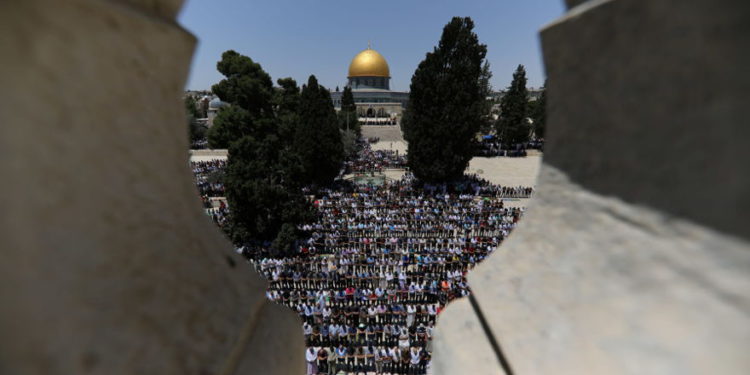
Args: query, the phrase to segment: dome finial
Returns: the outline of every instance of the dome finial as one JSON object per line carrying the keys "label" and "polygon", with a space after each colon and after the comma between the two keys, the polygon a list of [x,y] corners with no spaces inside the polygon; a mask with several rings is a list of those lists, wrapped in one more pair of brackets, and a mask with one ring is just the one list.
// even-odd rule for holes
{"label": "dome finial", "polygon": [[371,49],[371,42],[372,41],[368,40],[368,50]]}

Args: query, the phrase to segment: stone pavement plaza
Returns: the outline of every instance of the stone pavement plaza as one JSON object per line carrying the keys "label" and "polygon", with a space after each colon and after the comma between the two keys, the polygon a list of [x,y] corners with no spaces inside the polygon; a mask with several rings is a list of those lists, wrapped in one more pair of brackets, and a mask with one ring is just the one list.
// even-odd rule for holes
{"label": "stone pavement plaza", "polygon": [[[535,186],[541,163],[542,156],[536,152],[523,158],[493,157],[495,158],[477,157],[471,160],[467,173],[476,173],[481,177],[501,186]],[[401,153],[406,153],[407,145],[402,136],[398,126],[362,126],[362,137],[379,137],[380,141],[371,145],[373,150],[397,150]],[[190,150],[190,161],[195,162],[219,159],[226,159],[227,155],[226,150]],[[386,170],[385,174],[390,178],[398,178],[403,174],[399,171]]]}
{"label": "stone pavement plaza", "polygon": [[[486,157],[476,157],[472,159],[466,173],[475,173],[497,185],[513,187],[518,186],[535,186],[538,176],[542,158],[541,154],[534,151],[529,156],[521,158],[497,157],[490,158]],[[407,145],[398,126],[362,126],[362,134],[364,138],[377,137],[381,140],[371,146],[373,150],[393,150],[402,153],[406,153]],[[528,199],[506,200],[506,205],[510,207],[526,206]],[[391,178],[398,178],[400,173],[385,171],[386,175]]]}
{"label": "stone pavement plaza", "polygon": [[[535,186],[538,176],[542,158],[541,154],[533,152],[528,156],[521,158],[495,157],[494,158],[478,157],[472,159],[466,173],[475,173],[497,185],[513,187],[518,186]],[[402,136],[399,126],[362,126],[362,134],[365,138],[377,137],[381,140],[371,145],[373,150],[396,150],[400,153],[406,153],[407,145]],[[190,162],[196,162],[227,158],[227,150],[190,150]],[[504,200],[507,207],[526,207],[529,199],[519,199],[513,198]],[[398,179],[403,175],[403,171],[389,169],[384,172],[387,178]]]}

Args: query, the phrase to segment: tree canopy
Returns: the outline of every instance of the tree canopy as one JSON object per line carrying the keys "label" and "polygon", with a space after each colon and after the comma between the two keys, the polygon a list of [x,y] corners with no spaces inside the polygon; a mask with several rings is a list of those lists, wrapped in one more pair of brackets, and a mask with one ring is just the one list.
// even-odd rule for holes
{"label": "tree canopy", "polygon": [[311,208],[295,181],[294,174],[298,172],[298,161],[293,156],[279,152],[281,140],[271,135],[260,141],[251,136],[246,136],[231,145],[229,152],[229,159],[226,171],[226,194],[231,211],[232,229],[230,234],[235,243],[242,244],[257,242],[278,242],[277,238],[286,224],[284,239],[278,240],[287,245],[276,249],[288,249],[289,242],[296,238],[296,225],[310,219],[312,214]]}
{"label": "tree canopy", "polygon": [[342,94],[342,100],[341,109],[339,113],[339,117],[340,127],[345,130],[352,130],[355,134],[360,135],[361,129],[358,119],[357,110],[351,87],[346,86]]}
{"label": "tree canopy", "polygon": [[278,134],[280,138],[288,141],[283,144],[291,147],[296,130],[300,122],[299,114],[300,102],[300,90],[295,80],[291,78],[282,78],[277,80],[279,87],[276,91],[274,102],[278,123]]}
{"label": "tree canopy", "polygon": [[222,101],[234,104],[246,110],[254,117],[266,117],[272,115],[271,100],[273,96],[273,86],[271,78],[262,68],[260,64],[254,62],[251,58],[242,55],[232,50],[222,53],[222,58],[217,64],[217,70],[227,78],[212,86],[212,90]]}
{"label": "tree canopy", "polygon": [[278,80],[279,88],[273,88],[270,76],[248,57],[240,55],[233,51],[226,51],[216,68],[227,77],[213,87],[214,92],[229,105],[221,108],[208,135],[209,144],[213,147],[225,147],[230,150],[224,181],[230,212],[229,234],[235,244],[242,245],[262,243],[268,245],[274,256],[294,255],[296,241],[300,235],[297,229],[298,225],[312,217],[312,208],[302,192],[301,186],[302,164],[298,154],[293,147],[293,138],[299,126],[299,114],[302,102],[299,89],[293,79],[287,78]]}
{"label": "tree canopy", "polygon": [[301,123],[297,127],[294,139],[294,148],[300,159],[302,168],[301,179],[302,183],[320,186],[324,186],[330,184],[338,174],[344,161],[344,154],[341,134],[335,110],[328,90],[319,85],[315,76],[311,74],[307,84],[303,86],[300,98],[300,106],[299,115]]}
{"label": "tree canopy", "polygon": [[188,95],[184,98],[184,102],[186,110],[188,128],[188,132],[189,140],[191,144],[201,140],[206,137],[206,130],[205,126],[199,124],[197,120],[199,117],[199,112],[198,105],[195,99],[192,96]]}
{"label": "tree canopy", "polygon": [[533,106],[530,110],[530,117],[532,118],[533,122],[534,133],[536,138],[544,138],[546,131],[546,86],[546,81],[545,83],[540,96],[538,100],[534,102]]}
{"label": "tree canopy", "polygon": [[487,50],[485,45],[479,43],[477,35],[473,32],[474,24],[470,18],[455,17],[444,28],[438,46],[433,49],[419,65],[412,78],[409,101],[402,123],[405,138],[408,143],[409,164],[416,177],[424,181],[433,182],[449,181],[460,177],[466,168],[474,152],[474,139],[485,115],[486,84],[483,80],[489,70],[483,73]]}
{"label": "tree canopy", "polygon": [[213,126],[208,130],[207,137],[208,143],[210,148],[219,149],[227,149],[233,142],[238,140],[244,136],[251,134],[252,118],[248,111],[238,106],[229,106],[220,109],[218,114],[214,119]]}
{"label": "tree canopy", "polygon": [[531,130],[531,125],[527,122],[528,115],[527,111],[529,101],[528,97],[526,73],[523,65],[519,65],[513,75],[513,78],[510,86],[503,97],[500,104],[501,112],[496,124],[496,131],[500,139],[504,144],[511,145],[529,141]]}

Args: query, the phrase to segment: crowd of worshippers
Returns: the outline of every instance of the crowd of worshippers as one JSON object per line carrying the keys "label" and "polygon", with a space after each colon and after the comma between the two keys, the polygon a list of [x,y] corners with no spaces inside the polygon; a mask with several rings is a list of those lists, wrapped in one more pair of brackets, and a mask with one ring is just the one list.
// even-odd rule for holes
{"label": "crowd of worshippers", "polygon": [[396,118],[385,117],[360,117],[359,121],[360,125],[398,125]]}
{"label": "crowd of worshippers", "polygon": [[226,168],[226,160],[210,160],[212,161],[191,162],[191,166],[199,192],[202,203],[206,212],[220,228],[227,224],[229,211],[225,198],[225,189],[220,177],[221,173]]}
{"label": "crowd of worshippers", "polygon": [[[266,297],[291,308],[302,318],[306,349],[307,374],[425,374],[429,371],[433,332],[437,317],[448,302],[470,293],[465,277],[466,272],[493,252],[515,227],[523,213],[523,208],[505,207],[503,198],[529,198],[534,190],[529,187],[501,187],[472,174],[450,184],[426,184],[406,173],[401,180],[387,181],[382,185],[360,185],[342,180],[311,198],[318,213],[316,221],[300,226],[307,240],[300,242],[298,256],[275,259],[269,255],[268,244],[243,246],[239,249],[271,283]],[[210,186],[209,175],[225,167],[225,161],[192,163],[203,196],[209,199],[223,193],[223,186]],[[394,154],[373,152],[367,147],[361,147],[358,160],[362,161],[364,172],[391,163]],[[206,210],[218,225],[224,225],[229,209],[223,202],[217,208],[210,200]]]}
{"label": "crowd of worshippers", "polygon": [[208,146],[208,142],[205,138],[203,139],[199,139],[191,142],[190,149],[197,150],[210,148]]}
{"label": "crowd of worshippers", "polygon": [[356,157],[348,159],[345,163],[345,174],[372,172],[381,172],[385,169],[394,168],[401,169],[406,167],[407,161],[405,156],[397,151],[385,150],[372,150],[369,142],[358,142],[357,146],[359,150]]}
{"label": "crowd of worshippers", "polygon": [[269,299],[288,306],[298,312],[303,321],[308,374],[367,374],[425,374],[429,366],[432,349],[431,340],[437,316],[448,301],[470,294],[464,273],[495,250],[513,229],[523,213],[523,209],[505,207],[501,197],[529,197],[532,188],[506,188],[495,186],[475,176],[467,176],[457,183],[436,185],[420,184],[408,173],[403,179],[378,186],[347,184],[325,191],[312,202],[319,213],[318,221],[300,227],[310,238],[300,246],[299,256],[287,258],[272,258],[257,250],[244,249],[246,255],[255,260],[256,268],[271,281],[267,295]]}
{"label": "crowd of worshippers", "polygon": [[512,145],[510,146],[504,145],[494,137],[490,138],[485,138],[480,141],[475,152],[475,156],[490,157],[500,156],[511,157],[524,157],[528,155],[528,150],[536,150],[543,151],[544,141],[543,139],[537,139],[524,143]]}
{"label": "crowd of worshippers", "polygon": [[226,160],[216,160],[191,162],[191,168],[195,177],[196,184],[198,188],[201,197],[223,197],[225,194],[225,189],[223,184],[220,179],[215,177],[216,173],[220,173],[226,168]]}

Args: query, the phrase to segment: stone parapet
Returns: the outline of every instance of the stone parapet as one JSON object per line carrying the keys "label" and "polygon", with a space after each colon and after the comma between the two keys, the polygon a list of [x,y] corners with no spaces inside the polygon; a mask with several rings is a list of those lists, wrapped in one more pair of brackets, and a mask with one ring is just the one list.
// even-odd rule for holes
{"label": "stone parapet", "polygon": [[[737,0],[704,1],[594,0],[576,7],[541,32],[548,79],[548,137],[537,191],[522,222],[500,249],[467,276],[477,304],[462,299],[447,307],[436,330],[435,374],[452,374],[458,369],[476,369],[474,373],[499,373],[504,361],[515,374],[745,374],[750,372],[750,361],[745,353],[750,344],[750,199],[750,175],[745,164],[750,156],[745,108],[750,87],[750,51],[745,47],[750,40],[750,4]],[[494,362],[487,359],[488,349],[495,354]]]}
{"label": "stone parapet", "polygon": [[0,374],[228,374],[243,373],[302,374],[304,345],[295,313],[265,300],[266,283],[234,250],[202,211],[187,163],[184,104],[180,101],[196,39],[173,22],[181,1],[132,1],[68,0],[61,2],[21,0],[0,2],[0,50],[0,79],[3,89],[0,93],[0,171],[5,181],[0,190],[6,199],[0,227],[3,260],[0,264],[0,333]]}

